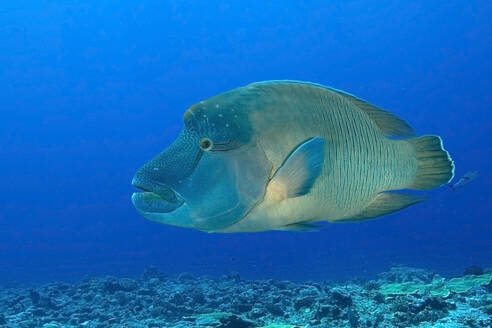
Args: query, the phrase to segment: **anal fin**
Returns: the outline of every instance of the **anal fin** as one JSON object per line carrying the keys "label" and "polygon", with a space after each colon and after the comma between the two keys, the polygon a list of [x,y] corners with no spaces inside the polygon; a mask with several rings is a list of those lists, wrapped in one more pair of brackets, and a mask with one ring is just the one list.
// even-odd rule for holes
{"label": "anal fin", "polygon": [[415,204],[423,201],[427,199],[426,197],[422,196],[415,195],[402,193],[386,192],[381,192],[376,197],[363,211],[349,219],[342,221],[350,222],[354,222],[366,220],[389,214],[398,211]]}

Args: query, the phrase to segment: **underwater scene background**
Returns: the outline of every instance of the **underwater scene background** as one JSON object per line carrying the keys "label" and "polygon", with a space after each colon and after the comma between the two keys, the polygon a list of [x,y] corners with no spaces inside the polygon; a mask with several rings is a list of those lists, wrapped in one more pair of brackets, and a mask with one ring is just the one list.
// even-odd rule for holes
{"label": "underwater scene background", "polygon": [[[492,72],[492,3],[488,1],[145,1],[133,2],[107,1],[29,1],[3,2],[0,6],[0,287],[0,326],[13,327],[259,327],[274,323],[314,327],[490,327],[492,308],[490,274],[492,266],[491,209],[492,115],[490,111]],[[326,224],[320,232],[299,233],[278,231],[240,234],[211,234],[149,222],[136,212],[129,198],[136,189],[130,184],[136,169],[168,146],[177,136],[183,125],[183,112],[194,103],[251,82],[276,79],[311,81],[346,91],[404,118],[419,134],[440,134],[456,165],[455,182],[469,171],[479,171],[478,178],[453,192],[446,186],[423,194],[430,196],[428,201],[390,215],[360,223]]]}

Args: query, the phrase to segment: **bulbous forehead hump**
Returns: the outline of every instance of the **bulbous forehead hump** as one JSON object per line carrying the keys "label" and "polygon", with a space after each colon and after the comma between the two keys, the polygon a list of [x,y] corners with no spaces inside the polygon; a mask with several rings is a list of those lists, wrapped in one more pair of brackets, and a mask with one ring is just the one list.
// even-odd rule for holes
{"label": "bulbous forehead hump", "polygon": [[183,118],[185,127],[192,132],[204,137],[214,137],[220,139],[224,139],[235,140],[244,142],[249,140],[251,131],[248,116],[248,103],[242,100],[238,94],[236,89],[222,94],[208,99],[192,105],[185,113]]}

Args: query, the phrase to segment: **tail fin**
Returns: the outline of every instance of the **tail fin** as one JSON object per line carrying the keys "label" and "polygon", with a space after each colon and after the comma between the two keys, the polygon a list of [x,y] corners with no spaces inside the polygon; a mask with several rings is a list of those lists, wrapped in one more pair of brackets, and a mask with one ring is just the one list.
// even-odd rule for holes
{"label": "tail fin", "polygon": [[420,137],[408,139],[406,140],[414,146],[416,151],[417,164],[418,166],[415,181],[409,188],[424,190],[432,189],[447,183],[452,180],[454,173],[454,164],[448,152],[443,148],[442,139],[438,136],[429,135]]}

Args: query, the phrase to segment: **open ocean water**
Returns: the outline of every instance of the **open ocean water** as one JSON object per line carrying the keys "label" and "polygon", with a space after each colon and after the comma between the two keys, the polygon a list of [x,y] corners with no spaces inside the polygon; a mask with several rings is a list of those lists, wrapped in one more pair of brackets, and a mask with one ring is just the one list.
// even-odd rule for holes
{"label": "open ocean water", "polygon": [[[3,1],[0,5],[0,327],[163,327],[268,328],[375,327],[492,327],[492,171],[492,19],[492,1],[228,1],[218,0],[110,1]],[[137,190],[131,183],[138,169],[173,143],[183,128],[183,114],[192,105],[232,89],[267,80],[296,80],[317,83],[348,92],[404,119],[418,135],[439,134],[455,165],[455,189],[445,186],[416,194],[428,196],[429,200],[385,216],[356,223],[324,223],[318,232],[271,231],[248,233],[212,233],[151,222],[137,212],[130,198]],[[193,186],[197,199],[210,191],[204,183]],[[215,205],[212,192],[207,203],[200,203],[199,210]],[[179,162],[177,172],[186,172],[186,164]],[[280,150],[283,138],[276,138]],[[207,152],[197,163],[209,158]]]}

